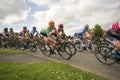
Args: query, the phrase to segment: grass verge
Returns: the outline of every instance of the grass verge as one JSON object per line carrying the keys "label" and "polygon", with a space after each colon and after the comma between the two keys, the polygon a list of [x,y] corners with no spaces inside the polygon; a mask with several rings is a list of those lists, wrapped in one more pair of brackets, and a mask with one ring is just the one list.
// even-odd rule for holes
{"label": "grass verge", "polygon": [[26,54],[27,52],[19,50],[9,49],[0,48],[0,54]]}
{"label": "grass verge", "polygon": [[28,64],[24,63],[6,63],[0,62],[0,80],[108,80],[102,77],[100,77],[94,74],[88,73],[90,72],[85,72],[78,69],[70,66],[71,65],[60,63],[52,62],[36,63],[26,63]]}

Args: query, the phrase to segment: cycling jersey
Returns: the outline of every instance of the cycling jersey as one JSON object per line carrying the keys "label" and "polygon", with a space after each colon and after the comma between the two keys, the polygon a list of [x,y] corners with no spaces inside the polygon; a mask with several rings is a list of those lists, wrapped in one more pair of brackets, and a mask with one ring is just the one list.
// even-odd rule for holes
{"label": "cycling jersey", "polygon": [[48,26],[46,29],[42,29],[41,32],[42,35],[44,36],[48,36],[49,35],[51,31],[56,30],[55,26],[52,30],[52,28]]}
{"label": "cycling jersey", "polygon": [[82,30],[80,30],[78,34],[77,32],[77,36],[81,39],[82,39],[83,35],[88,31],[84,29]]}
{"label": "cycling jersey", "polygon": [[38,31],[36,30],[32,30],[30,33],[31,36],[33,36],[33,35],[38,33]]}
{"label": "cycling jersey", "polygon": [[[58,33],[63,33],[65,31],[63,29],[61,30],[62,29],[57,29]],[[51,34],[56,36],[57,38],[57,34],[55,30],[52,32],[51,33]]]}
{"label": "cycling jersey", "polygon": [[27,37],[28,36],[28,32],[26,31],[27,32],[21,31],[20,34],[21,37]]}

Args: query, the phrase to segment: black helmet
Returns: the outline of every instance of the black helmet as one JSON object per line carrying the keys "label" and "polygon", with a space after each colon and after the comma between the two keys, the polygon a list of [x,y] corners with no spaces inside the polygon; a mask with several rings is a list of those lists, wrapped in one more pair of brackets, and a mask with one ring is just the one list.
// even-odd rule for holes
{"label": "black helmet", "polygon": [[35,25],[33,28],[34,29],[36,29]]}
{"label": "black helmet", "polygon": [[24,25],[23,29],[27,29],[26,25],[25,27]]}
{"label": "black helmet", "polygon": [[8,28],[6,27],[5,26],[4,31],[8,31]]}
{"label": "black helmet", "polygon": [[13,30],[13,28],[10,28],[10,30]]}

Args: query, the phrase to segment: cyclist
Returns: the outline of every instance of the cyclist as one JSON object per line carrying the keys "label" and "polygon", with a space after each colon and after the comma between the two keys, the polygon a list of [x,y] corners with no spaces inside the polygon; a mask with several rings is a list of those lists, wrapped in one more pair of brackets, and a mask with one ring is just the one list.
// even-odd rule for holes
{"label": "cyclist", "polygon": [[36,29],[35,25],[30,33],[30,36],[33,40],[34,42],[39,33],[38,32]]}
{"label": "cyclist", "polygon": [[85,47],[85,45],[86,33],[88,33],[89,27],[88,23],[87,25],[86,23],[84,26],[84,29],[80,30],[81,31],[77,33],[77,35],[80,39],[81,41],[82,39],[82,46]]}
{"label": "cyclist", "polygon": [[4,47],[7,48],[7,43],[9,40],[9,35],[10,37],[8,30],[8,28],[6,26],[3,30],[3,32],[1,36],[1,40],[3,44]]}
{"label": "cyclist", "polygon": [[87,31],[88,33],[89,26],[90,25],[86,24],[84,25],[84,29],[80,30],[77,34],[77,36],[81,39],[83,39],[86,33]]}
{"label": "cyclist", "polygon": [[0,35],[0,47],[2,47],[3,38],[4,38],[3,34],[1,32]]}
{"label": "cyclist", "polygon": [[52,51],[53,53],[53,47],[55,46],[56,42],[55,40],[50,37],[50,33],[54,30],[55,30],[58,36],[59,36],[59,35],[55,27],[55,22],[52,20],[50,20],[48,24],[48,27],[44,29],[42,29],[40,33],[41,33],[42,36],[43,34],[43,38],[46,45],[47,45],[48,41],[50,41],[51,52]]}
{"label": "cyclist", "polygon": [[28,31],[26,26],[24,26],[22,31],[20,33],[20,39],[21,37],[22,41],[26,41],[29,37],[29,29]]}
{"label": "cyclist", "polygon": [[10,35],[10,39],[14,39],[15,35],[13,29],[14,28],[10,28],[9,35]]}
{"label": "cyclist", "polygon": [[110,29],[109,29],[104,33],[104,37],[107,41],[111,43],[115,46],[112,52],[112,54],[115,56],[112,56],[116,58],[119,57],[120,59],[120,55],[117,54],[118,51],[120,51],[120,22],[115,22],[117,23],[113,23],[110,27]]}
{"label": "cyclist", "polygon": [[5,29],[4,27],[3,36],[3,40],[8,40],[9,38],[9,34],[7,26]]}
{"label": "cyclist", "polygon": [[64,27],[63,24],[59,24],[58,27],[57,31],[59,34],[59,36],[57,35],[56,31],[54,31],[50,34],[53,35],[56,37],[59,37],[60,36],[65,37],[66,35],[64,31]]}

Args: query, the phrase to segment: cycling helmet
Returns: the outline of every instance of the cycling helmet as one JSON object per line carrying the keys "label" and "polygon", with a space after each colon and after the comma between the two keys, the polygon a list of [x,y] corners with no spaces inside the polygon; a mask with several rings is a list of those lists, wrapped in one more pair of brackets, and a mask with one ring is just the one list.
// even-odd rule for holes
{"label": "cycling helmet", "polygon": [[112,27],[112,30],[118,30],[120,28],[118,22],[114,23],[113,23],[111,27]]}
{"label": "cycling helmet", "polygon": [[49,22],[49,26],[53,28],[55,24],[53,20],[50,20]]}
{"label": "cycling helmet", "polygon": [[36,29],[35,25],[33,28],[34,29]]}
{"label": "cycling helmet", "polygon": [[27,28],[28,27],[24,26],[23,29],[26,30]]}
{"label": "cycling helmet", "polygon": [[5,32],[9,30],[8,29],[6,26],[4,29]]}
{"label": "cycling helmet", "polygon": [[87,24],[84,25],[85,28],[89,28],[89,25]]}
{"label": "cycling helmet", "polygon": [[13,28],[10,28],[10,30],[13,30]]}
{"label": "cycling helmet", "polygon": [[87,24],[85,24],[84,27],[85,30],[88,30],[89,29],[89,25]]}
{"label": "cycling helmet", "polygon": [[59,24],[58,26],[59,28],[63,28],[64,27],[63,24]]}

